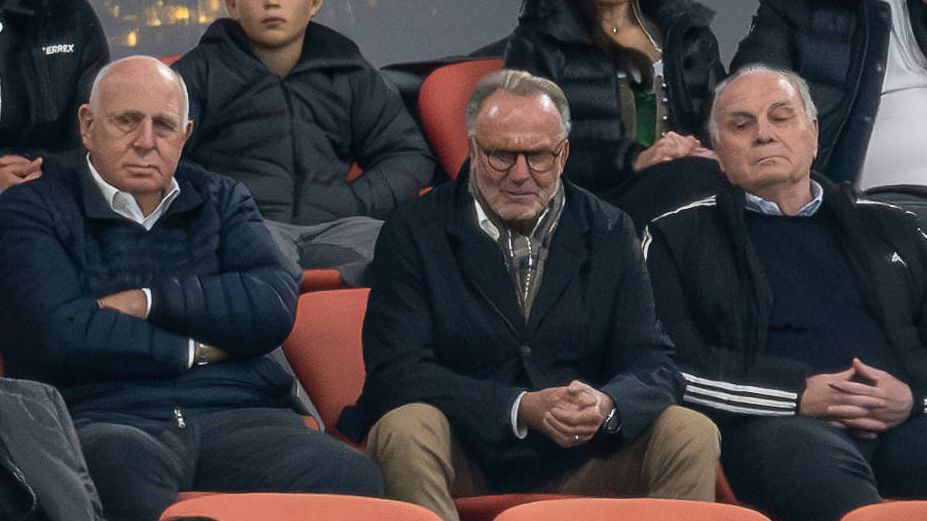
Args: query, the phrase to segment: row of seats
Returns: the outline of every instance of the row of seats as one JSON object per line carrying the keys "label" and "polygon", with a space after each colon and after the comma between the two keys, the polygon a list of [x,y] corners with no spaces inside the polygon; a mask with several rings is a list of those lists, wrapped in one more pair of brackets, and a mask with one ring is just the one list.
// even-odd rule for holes
{"label": "row of seats", "polygon": [[[251,521],[257,519],[272,521],[303,521],[307,519],[324,519],[328,521],[354,521],[361,519],[368,521],[440,521],[437,515],[417,505],[395,501],[359,497],[316,494],[223,494],[187,500],[169,507],[161,516],[161,521],[176,521],[207,518],[217,521]],[[623,499],[568,498],[543,500],[523,504],[506,509],[494,517],[495,521],[561,521],[567,519],[581,519],[585,521],[611,521],[615,520],[636,521],[771,521],[767,517],[755,511],[733,505],[664,499]],[[874,521],[888,518],[860,517],[853,521]]]}
{"label": "row of seats", "polygon": [[[318,494],[287,494],[249,493],[245,494],[219,494],[182,501],[171,506],[160,516],[160,521],[208,520],[219,521],[303,521],[307,519],[322,519],[329,521],[440,521],[436,514],[417,505],[396,501],[361,497]],[[666,499],[645,499],[564,498],[560,499],[544,499],[523,503],[503,510],[489,521],[560,521],[568,519],[581,519],[585,521],[771,521],[768,517],[749,509],[733,505]],[[904,501],[865,506],[845,515],[841,521],[896,521],[902,519],[924,519],[927,515],[927,501]]]}

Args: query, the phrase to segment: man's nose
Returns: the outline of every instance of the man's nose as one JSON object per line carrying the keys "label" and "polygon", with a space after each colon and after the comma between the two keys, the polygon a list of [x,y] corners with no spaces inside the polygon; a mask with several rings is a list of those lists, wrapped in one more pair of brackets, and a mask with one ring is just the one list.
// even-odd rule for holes
{"label": "man's nose", "polygon": [[755,138],[758,143],[766,143],[775,140],[775,129],[769,120],[765,118],[758,118],[756,126],[756,134]]}
{"label": "man's nose", "polygon": [[141,121],[136,129],[135,139],[133,145],[139,148],[146,149],[154,148],[155,144],[155,139],[153,125],[153,121],[146,118]]}
{"label": "man's nose", "polygon": [[509,179],[513,182],[520,184],[525,182],[531,178],[531,172],[525,154],[519,153],[516,157],[515,162],[510,169],[508,173]]}

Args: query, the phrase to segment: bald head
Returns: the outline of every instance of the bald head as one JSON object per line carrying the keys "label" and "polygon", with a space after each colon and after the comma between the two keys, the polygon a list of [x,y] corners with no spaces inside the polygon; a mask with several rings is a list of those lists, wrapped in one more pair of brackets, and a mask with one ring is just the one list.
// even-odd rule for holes
{"label": "bald head", "polygon": [[183,123],[187,123],[189,116],[189,102],[187,89],[181,76],[172,69],[156,58],[138,55],[124,58],[113,62],[103,67],[97,75],[92,86],[89,102],[90,109],[98,109],[102,91],[110,84],[122,81],[138,81],[142,78],[153,78],[157,81],[151,85],[167,86],[164,82],[172,83],[180,100]]}

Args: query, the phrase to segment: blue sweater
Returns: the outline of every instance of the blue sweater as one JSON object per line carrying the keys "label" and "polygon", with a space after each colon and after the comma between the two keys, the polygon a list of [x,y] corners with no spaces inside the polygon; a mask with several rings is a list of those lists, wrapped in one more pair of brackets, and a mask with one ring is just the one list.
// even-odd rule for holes
{"label": "blue sweater", "polygon": [[[49,171],[39,180],[10,189],[0,196],[0,252],[0,344],[8,376],[40,380],[60,387],[74,417],[141,425],[173,418],[175,408],[195,411],[280,404],[286,400],[291,380],[274,362],[263,356],[282,342],[292,326],[297,296],[297,282],[277,259],[272,241],[247,190],[240,184],[183,164],[175,175],[182,192],[150,232],[112,212],[86,171]],[[151,287],[152,307],[147,321],[96,306],[96,299],[116,291]],[[188,369],[189,338],[218,346],[234,355],[229,362]]]}

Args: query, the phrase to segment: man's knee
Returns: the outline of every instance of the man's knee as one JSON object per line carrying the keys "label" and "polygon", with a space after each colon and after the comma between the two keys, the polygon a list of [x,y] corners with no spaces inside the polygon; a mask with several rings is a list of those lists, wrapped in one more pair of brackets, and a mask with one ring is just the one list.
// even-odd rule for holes
{"label": "man's knee", "polygon": [[759,464],[773,466],[784,463],[792,464],[792,460],[806,460],[808,456],[820,455],[844,449],[856,451],[849,442],[841,437],[820,420],[801,416],[790,417],[762,418],[751,420],[736,428],[729,434],[732,449],[738,452],[749,451],[751,459]]}
{"label": "man's knee", "polygon": [[144,431],[133,427],[113,424],[88,424],[77,429],[78,435],[91,477],[95,483],[108,519],[121,520],[126,519],[139,520],[156,519],[161,510],[175,500],[184,480],[184,466],[181,456]]}
{"label": "man's knee", "polygon": [[371,428],[367,443],[368,453],[378,462],[397,459],[404,460],[415,454],[429,453],[450,454],[451,448],[451,427],[445,415],[436,407],[422,403],[412,403],[393,409],[385,415]]}
{"label": "man's knee", "polygon": [[720,436],[717,426],[706,416],[696,411],[684,407],[672,405],[663,411],[655,420],[651,429],[651,444],[654,449],[671,451],[686,457],[702,459],[708,462],[717,462],[720,454]]}
{"label": "man's knee", "polygon": [[177,457],[152,435],[134,427],[115,424],[94,423],[81,427],[77,430],[82,449],[92,472],[95,468],[109,472],[150,472],[162,467],[167,471],[179,474]]}
{"label": "man's knee", "polygon": [[293,492],[335,493],[374,497],[382,497],[384,492],[383,482],[380,470],[373,460],[363,454],[348,447],[337,440],[330,439],[332,447],[324,448],[327,454],[325,468],[303,469],[293,469],[299,471],[302,477],[295,481],[300,484],[292,488]]}

